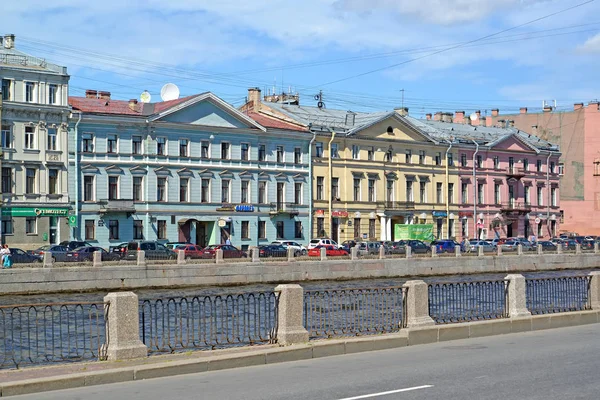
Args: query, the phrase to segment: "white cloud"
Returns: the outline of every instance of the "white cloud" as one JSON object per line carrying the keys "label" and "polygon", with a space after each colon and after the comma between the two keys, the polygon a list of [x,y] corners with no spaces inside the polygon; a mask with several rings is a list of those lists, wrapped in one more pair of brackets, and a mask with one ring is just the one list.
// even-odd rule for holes
{"label": "white cloud", "polygon": [[578,51],[582,53],[600,53],[600,34],[596,34],[596,35],[592,37],[587,40],[583,44],[578,47]]}

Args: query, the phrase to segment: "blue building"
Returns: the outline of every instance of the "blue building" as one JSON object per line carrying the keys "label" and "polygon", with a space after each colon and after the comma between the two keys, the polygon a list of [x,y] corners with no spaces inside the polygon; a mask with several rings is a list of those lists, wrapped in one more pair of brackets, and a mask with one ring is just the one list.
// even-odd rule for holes
{"label": "blue building", "polygon": [[85,97],[70,97],[69,102],[73,109],[69,132],[69,184],[77,225],[72,232],[73,239],[86,240],[106,248],[131,240],[148,240],[192,242],[203,246],[225,242],[228,237],[238,249],[268,243],[276,239],[290,239],[305,243],[310,239],[308,233],[310,192],[308,151],[311,136],[304,128],[263,118],[260,124],[209,92],[160,103],[139,103],[135,100],[121,101],[110,99],[110,93],[88,90]]}

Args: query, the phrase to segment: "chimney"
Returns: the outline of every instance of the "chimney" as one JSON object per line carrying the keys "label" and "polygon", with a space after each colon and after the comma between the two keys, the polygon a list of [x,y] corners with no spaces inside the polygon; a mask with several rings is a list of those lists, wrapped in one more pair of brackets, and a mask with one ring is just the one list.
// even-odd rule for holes
{"label": "chimney", "polygon": [[426,116],[426,120],[430,120],[432,119],[432,115],[431,113],[427,113]]}
{"label": "chimney", "polygon": [[13,34],[8,34],[4,36],[3,45],[5,49],[13,49],[15,44],[15,35]]}
{"label": "chimney", "polygon": [[86,90],[85,92],[86,98],[94,98],[94,99],[98,97],[98,92],[95,90]]}
{"label": "chimney", "polygon": [[493,122],[491,116],[486,116],[485,119],[485,126],[487,127],[491,127]]}
{"label": "chimney", "polygon": [[404,107],[402,108],[395,108],[394,111],[401,116],[407,116],[408,114],[408,108]]}
{"label": "chimney", "polygon": [[454,122],[456,123],[463,124],[465,123],[465,111],[456,111],[455,114]]}
{"label": "chimney", "polygon": [[485,125],[481,120],[481,112],[480,110],[476,110],[473,114],[475,114],[476,118],[476,119],[471,121],[471,125],[475,126],[484,125]]}
{"label": "chimney", "polygon": [[543,107],[543,111],[544,113],[548,112],[552,112],[553,108],[554,107],[546,105]]}
{"label": "chimney", "polygon": [[499,114],[499,109],[492,109],[492,117],[497,117]]}
{"label": "chimney", "polygon": [[249,88],[248,91],[248,102],[252,104],[249,105],[249,110],[255,111],[259,111],[261,107],[261,90],[257,87],[253,87],[255,88]]}
{"label": "chimney", "polygon": [[347,111],[347,113],[345,119],[345,125],[350,126],[354,126],[355,122],[356,113],[355,113],[351,111]]}
{"label": "chimney", "polygon": [[442,112],[436,112],[434,115],[434,121],[442,121]]}
{"label": "chimney", "polygon": [[583,108],[583,103],[575,103],[574,106],[574,110],[578,110]]}
{"label": "chimney", "polygon": [[443,122],[450,123],[452,123],[453,118],[453,114],[451,113],[443,113],[442,118]]}
{"label": "chimney", "polygon": [[134,111],[136,110],[136,107],[138,103],[138,100],[136,99],[130,99],[129,102],[129,108]]}
{"label": "chimney", "polygon": [[532,133],[533,135],[537,135],[538,131],[538,125],[532,125],[531,127],[532,129]]}
{"label": "chimney", "polygon": [[110,100],[111,98],[111,93],[107,91],[98,91],[98,97],[103,100]]}
{"label": "chimney", "polygon": [[521,107],[520,109],[520,113],[522,114],[526,114],[528,110],[527,107]]}

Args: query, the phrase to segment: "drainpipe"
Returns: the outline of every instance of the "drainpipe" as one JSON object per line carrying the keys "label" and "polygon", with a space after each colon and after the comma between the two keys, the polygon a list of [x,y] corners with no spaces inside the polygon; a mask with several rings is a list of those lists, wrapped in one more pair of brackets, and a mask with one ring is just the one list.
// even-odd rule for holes
{"label": "drainpipe", "polygon": [[332,224],[333,220],[332,213],[332,203],[333,199],[332,186],[333,173],[332,172],[332,143],[336,135],[336,131],[329,129],[332,135],[328,145],[329,157],[328,161],[329,179],[329,222],[330,238],[332,233]]}
{"label": "drainpipe", "polygon": [[447,150],[446,151],[446,165],[445,169],[446,187],[446,226],[448,234],[447,235],[448,239],[450,239],[449,209],[450,205],[449,192],[449,170],[448,155],[450,151],[452,148],[453,143],[449,141],[449,146]]}
{"label": "drainpipe", "polygon": [[[143,149],[146,171],[146,179],[144,179],[144,188],[145,218],[145,237],[149,239],[151,230],[152,216],[151,218],[149,207],[149,180],[148,178],[150,170],[149,169],[149,160],[148,156],[150,152],[149,148],[151,137],[151,124],[147,118],[146,123],[146,128],[147,132],[146,139],[144,142],[146,145],[146,149]],[[179,236],[179,225],[177,225],[177,231]],[[179,240],[179,237],[176,238]]]}
{"label": "drainpipe", "polygon": [[73,230],[77,232],[77,237],[73,236],[74,239],[81,239],[81,235],[80,232],[81,230],[79,218],[79,208],[80,190],[80,186],[83,182],[80,176],[79,165],[79,140],[78,127],[81,121],[82,117],[82,113],[80,111],[78,114],[78,119],[75,125],[75,149],[74,153],[75,157],[75,177],[76,181],[75,200],[75,216],[77,223],[77,227]]}
{"label": "drainpipe", "polygon": [[[476,145],[476,150],[473,155],[473,171],[472,176],[473,174],[473,196],[474,200],[473,209],[474,231],[475,232],[477,232],[477,191],[476,168],[476,157],[478,153],[479,149],[479,144],[474,140],[471,141]],[[477,240],[480,237],[476,237]]]}
{"label": "drainpipe", "polygon": [[309,209],[308,230],[309,234],[308,237],[308,241],[310,241],[312,237],[313,233],[313,183],[312,150],[312,146],[316,138],[316,132],[313,132],[313,136],[309,144],[308,154],[309,162]]}
{"label": "drainpipe", "polygon": [[549,176],[549,161],[552,155],[552,152],[550,151],[547,158],[547,162],[546,167],[547,167],[546,176],[547,199],[547,212],[546,219],[547,223],[548,233],[551,234],[550,227],[550,206],[551,192]]}

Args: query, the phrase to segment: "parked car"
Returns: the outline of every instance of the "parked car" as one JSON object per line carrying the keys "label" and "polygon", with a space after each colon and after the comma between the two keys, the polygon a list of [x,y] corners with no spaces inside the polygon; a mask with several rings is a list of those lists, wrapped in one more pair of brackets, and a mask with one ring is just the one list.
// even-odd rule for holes
{"label": "parked car", "polygon": [[564,239],[558,238],[554,237],[556,238],[552,238],[550,241],[556,245],[558,244],[562,244],[564,243]]}
{"label": "parked car", "polygon": [[562,245],[563,245],[563,249],[566,250],[576,250],[576,246],[579,244],[576,240],[572,239],[567,239],[566,241],[565,239]]}
{"label": "parked car", "polygon": [[116,254],[121,258],[125,258],[128,248],[128,244],[127,242],[114,246],[110,246],[108,251],[111,253],[115,253]]}
{"label": "parked car", "polygon": [[516,238],[517,244],[521,244],[523,251],[534,251],[535,249],[535,247],[533,243],[527,239],[525,238]]}
{"label": "parked car", "polygon": [[342,241],[341,247],[346,248],[344,249],[349,249],[355,246],[356,246],[357,242],[356,240],[347,240],[343,242]]}
{"label": "parked car", "polygon": [[223,244],[216,244],[205,247],[203,251],[202,258],[216,258],[216,251],[220,248],[223,252],[223,258],[240,258],[247,257],[247,254],[243,251],[236,248],[235,246]]}
{"label": "parked car", "polygon": [[375,255],[379,254],[381,243],[379,242],[358,242],[355,247],[357,248],[358,255],[364,256],[365,255]]}
{"label": "parked car", "polygon": [[538,245],[539,243],[542,247],[543,251],[555,251],[557,250],[557,246],[551,241],[538,241]]}
{"label": "parked car", "polygon": [[42,256],[31,254],[17,248],[9,248],[12,258],[13,263],[37,263],[42,262]]}
{"label": "parked car", "polygon": [[101,254],[101,261],[116,261],[120,259],[119,253],[109,252],[104,249],[100,247],[94,246],[83,246],[68,252],[66,256],[67,261],[77,262],[88,261],[93,261],[93,256],[94,252],[99,251]]}
{"label": "parked car", "polygon": [[316,239],[312,239],[309,243],[307,248],[309,250],[318,246],[327,246],[331,245],[337,248],[340,246],[333,240],[328,238],[318,238]]}
{"label": "parked car", "polygon": [[471,248],[472,252],[478,252],[479,247],[483,248],[483,252],[493,252],[497,250],[497,246],[496,246],[490,242],[482,240],[478,241],[471,242]]}
{"label": "parked car", "polygon": [[508,240],[500,245],[500,246],[502,249],[502,251],[508,252],[513,251],[517,251],[517,248],[520,242],[515,240]]}
{"label": "parked car", "polygon": [[424,254],[432,252],[430,246],[423,242],[419,240],[408,240],[405,244],[411,247],[411,252],[414,254]]}
{"label": "parked car", "polygon": [[338,248],[337,246],[331,245],[320,245],[318,246],[308,250],[308,255],[311,256],[320,256],[321,252],[321,248],[325,248],[327,257],[346,256],[349,254],[346,250]]}
{"label": "parked car", "polygon": [[595,241],[594,240],[584,239],[581,243],[580,241],[581,247],[584,250],[590,250],[594,249],[594,245]]}
{"label": "parked car", "polygon": [[283,246],[283,247],[287,249],[290,248],[294,249],[294,256],[299,257],[297,256],[306,255],[308,251],[306,247],[294,241],[284,240],[276,240],[271,243],[271,244],[276,245],[278,244]]}
{"label": "parked car", "polygon": [[406,241],[402,240],[399,241],[391,242],[387,246],[387,250],[389,254],[405,254],[406,250]]}
{"label": "parked car", "polygon": [[167,242],[165,245],[165,247],[170,248],[168,249],[174,250],[178,247],[182,245],[185,245],[190,244],[192,243],[184,242]]}
{"label": "parked car", "polygon": [[150,259],[167,259],[172,260],[176,259],[176,253],[162,244],[155,241],[133,241],[128,243],[127,247],[127,251],[125,257],[128,260],[136,260],[139,249],[145,251],[145,258]]}
{"label": "parked car", "polygon": [[[174,250],[176,253],[181,250],[185,251],[184,252],[184,257],[186,260],[203,258],[202,257],[203,253],[203,248],[200,246],[192,244],[179,244]],[[169,245],[168,243],[167,246]]]}
{"label": "parked car", "polygon": [[451,253],[455,252],[456,243],[452,240],[436,240],[431,243],[431,247],[435,246],[437,253]]}
{"label": "parked car", "polygon": [[287,257],[287,248],[279,244],[271,244],[259,246],[259,257]]}
{"label": "parked car", "polygon": [[84,241],[64,241],[59,243],[60,246],[64,246],[68,248],[69,250],[73,250],[80,247],[88,246],[92,246],[93,245],[88,242]]}
{"label": "parked car", "polygon": [[68,260],[66,256],[69,250],[66,246],[56,245],[44,245],[35,250],[30,251],[29,253],[38,256],[43,257],[46,252],[50,252],[52,255],[53,262],[64,262]]}

